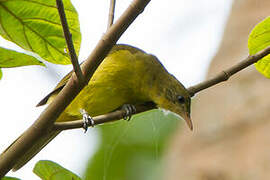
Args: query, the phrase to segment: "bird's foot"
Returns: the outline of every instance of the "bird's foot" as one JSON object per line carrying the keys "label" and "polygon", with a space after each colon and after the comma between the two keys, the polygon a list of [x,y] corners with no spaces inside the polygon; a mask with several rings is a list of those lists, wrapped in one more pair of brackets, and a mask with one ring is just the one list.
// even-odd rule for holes
{"label": "bird's foot", "polygon": [[131,118],[132,114],[136,113],[136,109],[134,105],[130,104],[124,104],[122,107],[122,109],[126,111],[124,116],[123,119],[129,121]]}
{"label": "bird's foot", "polygon": [[95,123],[92,117],[83,109],[80,110],[80,111],[83,117],[83,129],[85,130],[85,134],[88,129],[88,126],[90,126],[94,127]]}

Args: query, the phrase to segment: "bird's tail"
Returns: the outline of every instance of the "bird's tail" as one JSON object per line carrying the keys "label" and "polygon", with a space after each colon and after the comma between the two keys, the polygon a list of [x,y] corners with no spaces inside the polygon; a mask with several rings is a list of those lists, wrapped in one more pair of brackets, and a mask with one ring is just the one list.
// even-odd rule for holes
{"label": "bird's tail", "polygon": [[[16,162],[12,169],[14,171],[18,170],[19,169],[23,166],[29,161],[39,152],[55,137],[62,131],[52,131],[54,132],[49,132],[49,133],[42,136],[41,136],[39,140],[33,144],[31,148],[29,148],[27,152]],[[3,154],[18,140],[21,136],[20,136],[3,152]]]}

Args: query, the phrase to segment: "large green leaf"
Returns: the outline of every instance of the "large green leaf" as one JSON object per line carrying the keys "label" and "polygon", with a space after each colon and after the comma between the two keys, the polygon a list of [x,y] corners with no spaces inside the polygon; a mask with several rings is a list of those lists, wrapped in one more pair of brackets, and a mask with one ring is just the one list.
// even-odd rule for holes
{"label": "large green leaf", "polygon": [[[67,51],[67,47],[65,41],[55,0],[0,0],[0,35],[6,39],[11,41],[26,50],[34,52],[47,61],[58,64],[69,64],[70,60]],[[78,15],[75,9],[69,0],[63,0],[64,5],[67,18],[76,51],[78,54],[80,46],[81,37],[78,19]]]}
{"label": "large green leaf", "polygon": [[21,66],[34,65],[40,65],[45,66],[42,62],[38,61],[35,57],[22,53],[21,53],[11,50],[3,48],[0,47],[0,67],[3,68],[17,67]]}
{"label": "large green leaf", "polygon": [[[249,36],[248,42],[248,46],[250,55],[253,55],[267,47],[270,46],[270,17],[267,17],[267,18],[255,26],[255,27],[251,32]],[[256,63],[255,64],[256,69],[261,73],[268,78],[270,78],[270,55],[268,55],[260,60]]]}
{"label": "large green leaf", "polygon": [[119,121],[109,124],[98,126],[101,131],[101,143],[97,151],[90,161],[85,175],[85,179],[90,180],[100,179],[115,180],[123,179],[134,180],[157,180],[162,179],[163,171],[163,153],[168,143],[168,139],[170,136],[178,126],[180,119],[172,114],[167,115],[158,110],[153,110],[149,112],[145,112],[134,116],[129,122],[123,121]]}
{"label": "large green leaf", "polygon": [[43,180],[66,180],[64,179],[71,180],[80,180],[82,179],[70,171],[64,168],[58,164],[54,162],[46,160],[42,160],[37,162],[33,170],[33,172],[37,175]]}
{"label": "large green leaf", "polygon": [[[21,53],[11,50],[3,48],[0,47],[0,68],[6,68],[17,67],[21,66],[34,65],[38,65],[45,66],[44,64],[34,57],[23,53]],[[0,80],[2,77],[2,70],[0,69]]]}

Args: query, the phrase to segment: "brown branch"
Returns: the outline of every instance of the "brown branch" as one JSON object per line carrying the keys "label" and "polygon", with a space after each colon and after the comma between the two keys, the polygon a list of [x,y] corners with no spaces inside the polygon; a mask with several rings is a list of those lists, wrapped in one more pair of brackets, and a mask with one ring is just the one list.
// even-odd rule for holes
{"label": "brown branch", "polygon": [[[9,147],[5,153],[1,154],[0,159],[0,178],[4,176],[14,165],[19,158],[36,142],[38,141],[40,136],[41,136],[52,127],[53,124],[58,117],[65,109],[82,89],[86,83],[79,82],[75,80],[74,73],[68,82],[63,89],[57,96],[53,102],[44,110],[36,121]],[[115,43],[129,26],[144,9],[146,5],[151,1],[149,0],[134,0],[127,9],[121,16],[103,36],[94,49],[90,55],[82,65],[82,71],[85,76],[85,81],[88,82],[99,65],[106,56]]]}
{"label": "brown branch", "polygon": [[248,57],[237,64],[221,72],[214,77],[210,79],[200,83],[194,86],[189,87],[188,90],[190,94],[190,96],[193,96],[200,91],[201,91],[215,85],[224,81],[226,81],[233,75],[247,67],[255,63],[262,58],[270,54],[270,47],[268,47],[254,55]]}
{"label": "brown branch", "polygon": [[114,18],[115,8],[116,0],[111,0],[110,3],[109,13],[108,20],[107,30],[112,26]]}
{"label": "brown branch", "polygon": [[[126,113],[125,110],[119,110],[103,115],[97,116],[93,118],[95,126],[96,125],[106,123],[114,121],[123,119],[124,118]],[[84,121],[82,120],[76,120],[78,121],[62,122],[58,122],[54,123],[52,130],[65,130],[78,128],[82,128],[83,126]],[[144,105],[135,106],[136,110],[135,114],[143,112],[154,109],[156,108],[155,104],[151,103],[148,103]]]}
{"label": "brown branch", "polygon": [[[192,96],[196,93],[202,90],[229,79],[230,77],[231,76],[252,64],[256,62],[270,53],[270,47],[269,47],[252,56],[250,56],[244,60],[219,74],[211,79],[201,83],[195,86],[188,88],[189,91]],[[118,120],[123,119],[125,115],[125,111],[123,110],[119,110],[105,115],[101,115],[93,118],[95,126],[96,125],[114,121]],[[78,128],[82,128],[83,126],[83,120],[79,120],[75,121],[67,122],[62,122],[60,123],[56,122],[53,127],[52,130],[65,130]],[[143,105],[139,106],[136,106],[136,113],[133,114],[135,114],[150,110],[156,108],[154,104],[150,103],[148,104]]]}
{"label": "brown branch", "polygon": [[[194,86],[188,88],[188,90],[192,97],[196,93],[219,83],[227,80],[233,75],[238,72],[252,64],[255,63],[262,58],[270,53],[270,47],[267,48],[252,56],[250,56],[245,59],[239,63],[223,71],[219,74],[211,79]],[[119,110],[105,115],[101,115],[93,118],[94,122],[95,125],[114,121],[118,120],[123,119],[125,115],[125,111],[123,110]],[[58,123],[57,121],[54,125],[53,130],[65,130],[78,128],[82,128],[83,126],[83,120],[76,120],[78,121],[64,122]],[[150,110],[155,108],[156,107],[152,104],[145,104],[147,105],[140,106],[136,106],[136,113],[139,113]]]}
{"label": "brown branch", "polygon": [[82,72],[77,58],[76,51],[75,51],[72,39],[72,34],[70,33],[66,17],[64,9],[64,6],[62,0],[56,0],[56,2],[60,19],[61,21],[62,27],[64,34],[69,53],[73,67],[75,73],[79,81],[80,82],[84,82],[84,78]]}

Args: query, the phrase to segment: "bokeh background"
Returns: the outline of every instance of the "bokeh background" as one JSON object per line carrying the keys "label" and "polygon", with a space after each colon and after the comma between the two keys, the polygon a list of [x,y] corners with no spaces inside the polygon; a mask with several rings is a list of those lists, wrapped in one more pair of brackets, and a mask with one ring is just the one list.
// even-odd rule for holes
{"label": "bokeh background", "polygon": [[[194,131],[190,132],[184,122],[170,113],[157,110],[134,116],[130,122],[121,121],[89,129],[86,134],[80,129],[63,132],[48,145],[29,163],[16,173],[12,172],[7,175],[27,179],[38,179],[32,172],[34,165],[38,160],[45,159],[53,160],[66,168],[87,179],[101,179],[105,180],[134,179],[150,180],[155,179],[200,179],[204,180],[221,179],[265,179],[270,166],[269,146],[270,138],[267,132],[268,109],[269,105],[267,92],[269,92],[269,81],[257,72],[253,66],[234,76],[229,82],[206,90],[193,98],[192,117],[195,126]],[[119,43],[131,44],[157,56],[169,71],[188,87],[197,83],[246,57],[248,53],[247,46],[248,35],[254,25],[269,15],[269,2],[265,0],[197,0],[174,0],[167,2],[153,0],[120,39]],[[0,82],[0,105],[1,113],[0,140],[0,151],[2,151],[28,127],[32,124],[45,107],[35,108],[36,103],[52,90],[57,83],[67,72],[71,70],[71,66],[62,66],[47,63],[47,68],[34,66],[9,69],[3,69],[3,78]],[[80,61],[84,60],[90,53],[101,36],[106,30],[109,0],[95,1],[82,0],[78,1],[72,0],[78,12],[81,26],[82,38],[81,50],[79,56]],[[116,7],[116,19],[122,13],[131,1],[127,0],[118,0]],[[18,47],[0,38],[0,45],[20,51]]]}

